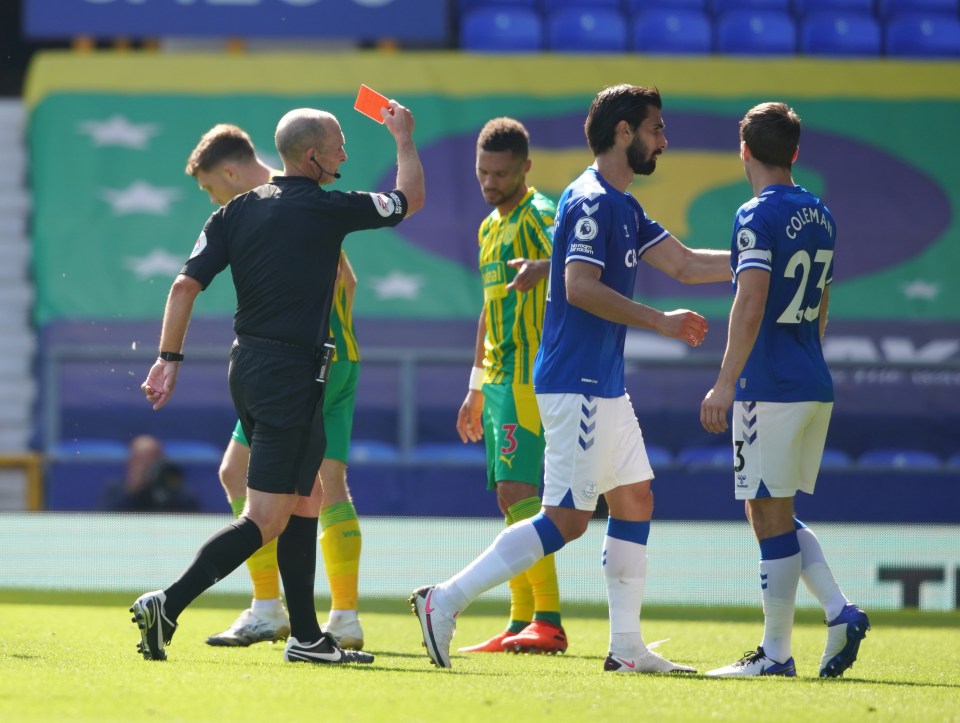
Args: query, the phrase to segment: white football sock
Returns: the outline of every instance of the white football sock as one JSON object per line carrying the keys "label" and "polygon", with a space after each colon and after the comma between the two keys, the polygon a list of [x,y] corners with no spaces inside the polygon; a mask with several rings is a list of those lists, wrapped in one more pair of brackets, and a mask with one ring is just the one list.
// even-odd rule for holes
{"label": "white football sock", "polygon": [[647,549],[645,545],[616,538],[604,536],[603,571],[607,590],[610,627],[610,653],[627,658],[645,647],[641,632],[640,613],[644,593],[647,564]]}
{"label": "white football sock", "polygon": [[815,534],[808,527],[803,527],[796,530],[802,558],[801,579],[808,590],[816,597],[823,608],[827,622],[831,621],[837,617],[849,601],[841,590],[834,577],[830,568],[827,564],[820,544]]}
{"label": "white football sock", "polygon": [[781,664],[791,657],[791,639],[794,615],[796,593],[801,570],[801,554],[797,553],[786,557],[760,561],[760,566],[764,621],[764,631],[761,645],[769,658]]}
{"label": "white football sock", "polygon": [[517,523],[501,532],[490,546],[467,567],[444,583],[436,586],[433,598],[437,607],[451,615],[463,610],[482,593],[512,578],[527,569],[544,556],[543,544],[531,518]]}

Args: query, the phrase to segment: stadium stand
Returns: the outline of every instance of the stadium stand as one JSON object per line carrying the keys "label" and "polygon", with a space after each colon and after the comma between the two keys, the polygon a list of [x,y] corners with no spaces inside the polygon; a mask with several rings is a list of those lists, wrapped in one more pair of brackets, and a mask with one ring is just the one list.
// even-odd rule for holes
{"label": "stadium stand", "polygon": [[710,13],[707,0],[625,0],[624,7],[626,14],[631,15],[653,9],[680,10],[695,10],[706,14]]}
{"label": "stadium stand", "polygon": [[541,0],[541,7],[545,12],[550,13],[556,10],[564,8],[594,9],[607,8],[618,10],[621,8],[621,0]]}
{"label": "stadium stand", "polygon": [[835,56],[879,56],[882,51],[882,33],[881,26],[874,16],[861,13],[839,12],[819,12],[802,18],[800,26],[800,53],[810,55]]}
{"label": "stadium stand", "polygon": [[960,11],[960,2],[956,0],[877,0],[876,10],[878,15],[883,18],[887,18],[906,13],[933,13],[956,16]]}
{"label": "stadium stand", "polygon": [[710,4],[712,11],[715,16],[720,16],[732,11],[775,11],[789,13],[791,9],[790,0],[710,0]]}
{"label": "stadium stand", "polygon": [[631,28],[632,46],[634,50],[647,53],[676,54],[707,54],[713,50],[712,25],[708,16],[698,9],[683,9],[652,8],[639,13],[634,19]]}
{"label": "stadium stand", "polygon": [[718,52],[734,55],[790,55],[796,53],[797,43],[797,30],[793,19],[788,13],[780,11],[766,11],[732,10],[719,17],[716,27],[716,48]]}
{"label": "stadium stand", "polygon": [[581,53],[611,53],[627,51],[627,26],[625,18],[619,10],[614,8],[581,5],[559,8],[547,15],[547,49],[558,52]]}
{"label": "stadium stand", "polygon": [[719,467],[728,468],[732,465],[733,455],[732,447],[727,444],[714,444],[716,445],[698,446],[689,447],[681,450],[676,457],[676,463],[681,466],[693,468],[702,467]]}
{"label": "stadium stand", "polygon": [[933,453],[923,450],[900,448],[869,449],[858,458],[858,465],[865,467],[891,467],[914,470],[927,470],[939,468],[942,463],[941,457]]}
{"label": "stadium stand", "polygon": [[900,13],[889,18],[885,25],[885,48],[887,55],[892,56],[927,58],[951,58],[960,57],[960,19],[953,15],[930,13]]}
{"label": "stadium stand", "polygon": [[533,52],[541,50],[544,43],[544,32],[540,15],[533,10],[522,7],[496,7],[479,7],[466,13],[461,19],[460,32],[460,43],[463,50],[489,52]]}
{"label": "stadium stand", "polygon": [[822,12],[834,13],[861,13],[871,15],[875,14],[875,0],[794,0],[793,8],[796,15],[801,18]]}

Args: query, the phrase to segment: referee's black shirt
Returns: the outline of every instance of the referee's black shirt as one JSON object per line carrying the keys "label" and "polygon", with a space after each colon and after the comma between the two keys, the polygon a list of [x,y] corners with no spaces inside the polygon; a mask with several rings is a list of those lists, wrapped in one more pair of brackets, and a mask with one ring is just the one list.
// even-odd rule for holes
{"label": "referee's black shirt", "polygon": [[277,176],[272,181],[235,198],[211,215],[181,273],[197,280],[205,289],[217,274],[229,264],[238,298],[233,328],[237,334],[266,338],[305,347],[313,347],[319,337],[327,335],[342,241],[349,232],[397,225],[407,213],[407,201],[401,192],[377,193],[325,191],[308,177]]}

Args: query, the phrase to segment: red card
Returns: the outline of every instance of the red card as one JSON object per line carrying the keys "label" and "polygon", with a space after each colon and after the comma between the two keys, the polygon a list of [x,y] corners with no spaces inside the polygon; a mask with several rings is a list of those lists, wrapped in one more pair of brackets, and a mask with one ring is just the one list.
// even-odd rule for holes
{"label": "red card", "polygon": [[359,91],[355,104],[355,109],[379,123],[384,123],[380,110],[385,107],[389,109],[389,102],[387,98],[373,90],[367,86],[362,84]]}

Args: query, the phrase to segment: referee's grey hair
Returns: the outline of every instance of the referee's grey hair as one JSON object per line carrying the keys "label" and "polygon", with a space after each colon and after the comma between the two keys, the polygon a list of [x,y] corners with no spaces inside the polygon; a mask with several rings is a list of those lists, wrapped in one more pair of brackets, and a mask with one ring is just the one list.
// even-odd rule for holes
{"label": "referee's grey hair", "polygon": [[296,161],[302,153],[311,147],[321,148],[326,135],[327,127],[330,121],[336,122],[336,117],[325,111],[308,108],[302,108],[289,111],[279,121],[275,134],[275,143],[278,153],[284,161]]}

